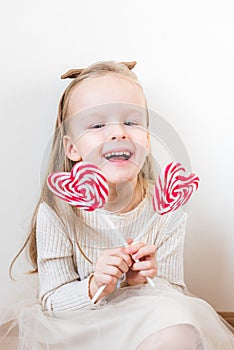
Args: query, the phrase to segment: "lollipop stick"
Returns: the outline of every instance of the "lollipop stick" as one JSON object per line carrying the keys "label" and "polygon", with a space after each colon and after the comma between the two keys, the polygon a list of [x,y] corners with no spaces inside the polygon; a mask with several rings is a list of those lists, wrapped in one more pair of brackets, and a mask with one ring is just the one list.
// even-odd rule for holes
{"label": "lollipop stick", "polygon": [[147,282],[149,283],[151,287],[154,287],[155,285],[154,281],[149,277],[146,277]]}
{"label": "lollipop stick", "polygon": [[91,301],[94,305],[95,303],[98,299],[106,287],[108,285],[102,285],[95,294],[91,300]]}

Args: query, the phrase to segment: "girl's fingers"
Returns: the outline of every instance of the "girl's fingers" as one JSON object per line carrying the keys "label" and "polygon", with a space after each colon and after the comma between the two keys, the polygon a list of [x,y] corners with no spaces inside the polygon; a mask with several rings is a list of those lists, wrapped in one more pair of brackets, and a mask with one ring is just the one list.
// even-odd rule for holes
{"label": "girl's fingers", "polygon": [[157,274],[157,268],[153,268],[155,269],[147,270],[143,270],[139,271],[139,274],[143,277],[147,277],[154,278]]}
{"label": "girl's fingers", "polygon": [[132,265],[131,270],[134,271],[148,270],[152,268],[153,266],[152,267],[152,262],[150,261],[143,261],[141,262],[136,262]]}
{"label": "girl's fingers", "polygon": [[112,256],[118,257],[122,259],[127,265],[129,268],[132,264],[132,260],[130,255],[125,250],[125,248],[118,248],[111,250],[107,251],[107,255]]}
{"label": "girl's fingers", "polygon": [[98,259],[95,267],[94,276],[91,281],[92,297],[102,285],[106,286],[102,294],[103,295],[107,295],[111,293],[116,287],[117,282],[123,275],[123,273],[126,273],[132,265],[132,259],[130,255],[126,253],[125,248],[116,248],[114,249],[106,250]]}
{"label": "girl's fingers", "polygon": [[109,265],[117,267],[122,273],[126,273],[128,271],[129,267],[126,262],[122,258],[115,256],[109,256],[107,261],[107,265]]}
{"label": "girl's fingers", "polygon": [[[95,279],[99,286],[105,284],[109,286],[108,289],[113,289],[116,285],[117,281],[122,277],[123,273],[127,273],[130,267],[133,272],[137,271],[142,278],[150,277],[152,278],[156,276],[157,272],[155,255],[156,251],[156,246],[152,245],[147,245],[143,242],[139,242],[129,246],[125,248],[122,247],[108,250],[107,249],[97,262],[95,272]],[[137,261],[144,258],[143,261]],[[131,244],[131,240],[127,241]],[[136,262],[133,262],[134,259]]]}
{"label": "girl's fingers", "polygon": [[143,261],[135,262],[131,268],[132,271],[141,271],[145,270],[156,269],[156,261],[148,260]]}
{"label": "girl's fingers", "polygon": [[98,286],[99,287],[103,285],[113,285],[115,286],[117,284],[118,280],[119,279],[115,277],[107,274],[101,274],[97,273],[95,276],[95,279],[96,283]]}
{"label": "girl's fingers", "polygon": [[[96,281],[98,282],[98,285],[101,285],[102,283],[111,284],[117,283],[117,280],[121,278],[123,274],[124,273],[125,273],[129,270],[129,266],[127,264],[125,260],[132,265],[132,261],[131,257],[126,254],[125,252],[122,252],[119,250],[116,251],[111,251],[105,252],[96,263],[95,272]],[[117,254],[120,256],[113,255],[109,255],[112,254]],[[111,277],[115,278],[113,281]]]}
{"label": "girl's fingers", "polygon": [[117,277],[115,278],[120,279],[122,277],[123,273],[120,269],[114,266],[109,265],[105,265],[103,268],[102,273],[105,274],[109,275],[113,277]]}
{"label": "girl's fingers", "polygon": [[144,257],[148,256],[153,257],[156,253],[156,246],[154,245],[146,245],[142,247],[138,249],[138,251],[132,254],[132,258],[135,260],[138,260]]}
{"label": "girl's fingers", "polygon": [[125,248],[126,253],[130,254],[131,255],[136,254],[140,248],[141,248],[146,245],[144,244],[146,243],[140,242],[136,243],[133,243],[135,244],[129,245],[129,246]]}

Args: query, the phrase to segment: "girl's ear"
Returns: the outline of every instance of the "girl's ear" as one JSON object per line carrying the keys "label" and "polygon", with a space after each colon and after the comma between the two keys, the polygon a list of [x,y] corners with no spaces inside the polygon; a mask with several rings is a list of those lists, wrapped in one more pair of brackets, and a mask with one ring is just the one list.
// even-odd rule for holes
{"label": "girl's ear", "polygon": [[82,159],[75,145],[73,144],[70,136],[65,135],[64,137],[63,135],[63,144],[66,156],[71,160],[74,161],[81,161]]}

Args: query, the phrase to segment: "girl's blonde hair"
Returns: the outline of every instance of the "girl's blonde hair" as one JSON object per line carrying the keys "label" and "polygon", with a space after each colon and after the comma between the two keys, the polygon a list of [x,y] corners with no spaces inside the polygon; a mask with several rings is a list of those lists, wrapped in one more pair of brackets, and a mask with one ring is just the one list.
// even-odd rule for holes
{"label": "girl's blonde hair", "polygon": [[[136,76],[131,70],[137,62],[126,62],[102,61],[91,65],[84,69],[77,69],[71,70],[61,76],[62,79],[69,78],[73,78],[72,82],[68,85],[61,97],[59,104],[58,113],[50,154],[40,197],[33,214],[30,225],[28,236],[23,246],[15,257],[11,263],[9,270],[9,274],[12,279],[12,269],[16,260],[26,248],[28,257],[33,269],[30,273],[34,273],[38,271],[37,260],[36,229],[37,216],[39,207],[42,202],[46,202],[58,216],[65,231],[69,238],[68,226],[76,232],[76,226],[74,223],[74,214],[78,215],[78,209],[63,202],[51,193],[47,185],[47,178],[50,173],[55,172],[70,172],[75,162],[66,157],[63,145],[63,137],[65,133],[64,122],[68,115],[69,98],[73,90],[85,80],[91,79],[111,73],[127,79],[133,82],[143,90]],[[143,189],[145,179],[155,181],[155,176],[152,155],[149,153],[141,170],[138,176],[138,182]],[[75,242],[87,260],[91,262],[85,255],[80,248],[78,238]],[[147,128],[149,121],[147,102],[146,101],[147,117]]]}

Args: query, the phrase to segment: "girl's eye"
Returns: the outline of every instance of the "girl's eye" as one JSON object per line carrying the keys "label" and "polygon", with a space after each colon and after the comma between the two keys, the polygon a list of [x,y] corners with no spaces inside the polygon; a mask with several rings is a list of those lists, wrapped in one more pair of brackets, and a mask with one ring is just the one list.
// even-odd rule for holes
{"label": "girl's eye", "polygon": [[132,121],[126,121],[125,120],[124,125],[129,126],[133,126],[137,125],[137,123]]}
{"label": "girl's eye", "polygon": [[99,129],[104,127],[106,125],[102,123],[98,124],[99,123],[92,125],[91,124],[90,129]]}

